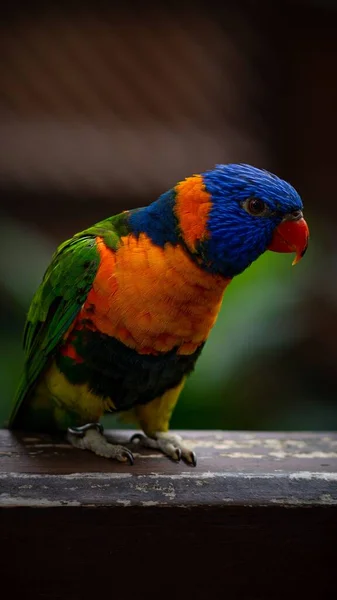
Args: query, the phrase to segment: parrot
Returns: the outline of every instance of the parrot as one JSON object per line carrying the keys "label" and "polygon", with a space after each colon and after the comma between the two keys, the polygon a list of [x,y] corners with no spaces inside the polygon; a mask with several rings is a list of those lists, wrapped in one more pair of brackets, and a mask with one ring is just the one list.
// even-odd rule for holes
{"label": "parrot", "polygon": [[244,271],[267,250],[296,254],[292,264],[297,264],[305,254],[309,239],[309,229],[303,214],[303,205],[300,195],[292,185],[269,171],[247,164],[226,163],[185,178],[144,207],[127,210],[103,220],[76,234],[57,248],[30,305],[23,333],[25,360],[23,373],[13,400],[7,424],[8,429],[45,433],[62,432],[74,447],[92,452],[100,456],[133,464],[134,456],[130,449],[105,434],[101,420],[107,413],[116,413],[140,430],[130,439],[141,447],[157,449],[172,460],[196,466],[196,456],[180,436],[169,430],[170,418],[186,381],[193,371],[219,313],[225,291],[232,279]]}

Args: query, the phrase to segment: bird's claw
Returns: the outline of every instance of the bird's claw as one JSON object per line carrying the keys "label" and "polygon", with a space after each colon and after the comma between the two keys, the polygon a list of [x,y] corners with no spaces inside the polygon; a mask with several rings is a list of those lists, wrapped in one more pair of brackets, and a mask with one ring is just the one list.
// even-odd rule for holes
{"label": "bird's claw", "polygon": [[134,464],[134,457],[131,451],[124,449],[122,456],[124,456],[131,466]]}
{"label": "bird's claw", "polygon": [[197,461],[196,454],[192,451],[190,451],[190,457],[192,466],[196,467],[197,463]]}
{"label": "bird's claw", "polygon": [[160,450],[176,463],[183,459],[186,463],[196,467],[197,462],[195,453],[190,450],[185,446],[184,446],[180,437],[176,435],[167,432],[157,432],[153,437],[149,437],[143,434],[137,433],[131,436],[130,442],[138,443],[144,447],[156,449]]}
{"label": "bird's claw", "polygon": [[180,448],[176,448],[175,453],[176,455],[176,459],[175,457],[176,462],[179,462],[181,460],[182,456],[182,452]]}

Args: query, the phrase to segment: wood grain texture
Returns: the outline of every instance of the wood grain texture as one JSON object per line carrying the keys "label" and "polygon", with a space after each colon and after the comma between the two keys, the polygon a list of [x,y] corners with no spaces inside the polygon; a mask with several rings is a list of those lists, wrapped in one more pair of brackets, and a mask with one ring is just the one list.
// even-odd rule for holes
{"label": "wood grain texture", "polygon": [[135,454],[135,463],[133,467],[98,457],[89,452],[73,449],[64,439],[43,435],[35,436],[2,431],[0,435],[0,479],[1,485],[0,506],[85,506],[89,505],[106,506],[144,506],[281,505],[337,505],[337,434],[329,433],[316,434],[308,433],[242,433],[214,431],[180,432],[198,456],[198,465],[194,470],[183,463],[176,464],[158,452],[139,449],[137,445],[127,443],[132,432],[109,432],[112,437],[128,446]]}
{"label": "wood grain texture", "polygon": [[[171,462],[154,451],[135,452],[135,466],[122,465],[70,447],[62,439],[0,431],[0,545],[2,590],[11,590],[5,596],[33,599],[91,599],[102,595],[129,598],[219,598],[257,600],[285,598],[323,599],[334,597],[337,519],[337,434],[285,433],[183,432],[183,436],[198,453],[198,465],[195,469]],[[130,431],[113,433],[123,441],[129,439]]]}

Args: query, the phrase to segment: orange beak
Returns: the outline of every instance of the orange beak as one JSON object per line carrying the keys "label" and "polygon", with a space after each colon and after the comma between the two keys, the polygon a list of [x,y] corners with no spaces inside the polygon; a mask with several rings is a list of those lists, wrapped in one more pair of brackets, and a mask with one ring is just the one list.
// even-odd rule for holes
{"label": "orange beak", "polygon": [[294,265],[298,263],[304,255],[308,247],[309,233],[309,229],[305,219],[302,217],[296,220],[283,220],[275,230],[271,243],[268,247],[269,250],[281,253],[286,253],[295,252],[296,255],[292,265]]}

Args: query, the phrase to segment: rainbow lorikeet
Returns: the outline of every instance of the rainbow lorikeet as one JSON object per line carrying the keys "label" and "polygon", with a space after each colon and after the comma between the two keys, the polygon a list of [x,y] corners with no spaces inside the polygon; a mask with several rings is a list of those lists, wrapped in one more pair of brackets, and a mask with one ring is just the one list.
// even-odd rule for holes
{"label": "rainbow lorikeet", "polygon": [[303,217],[301,197],[289,183],[266,171],[242,164],[227,164],[187,178],[146,207],[127,211],[108,218],[77,234],[58,248],[32,301],[24,330],[25,370],[17,392],[8,424],[10,428],[34,431],[65,430],[72,445],[121,461],[134,461],[131,452],[125,447],[111,443],[104,435],[98,420],[107,412],[126,413],[135,420],[145,434],[138,434],[138,441],[145,446],[159,449],[175,460],[182,458],[189,464],[195,464],[195,456],[179,437],[169,432],[169,419],[187,377],[192,371],[218,315],[225,289],[233,277],[241,273],[266,250],[296,253],[294,264],[305,254],[310,233]]}

